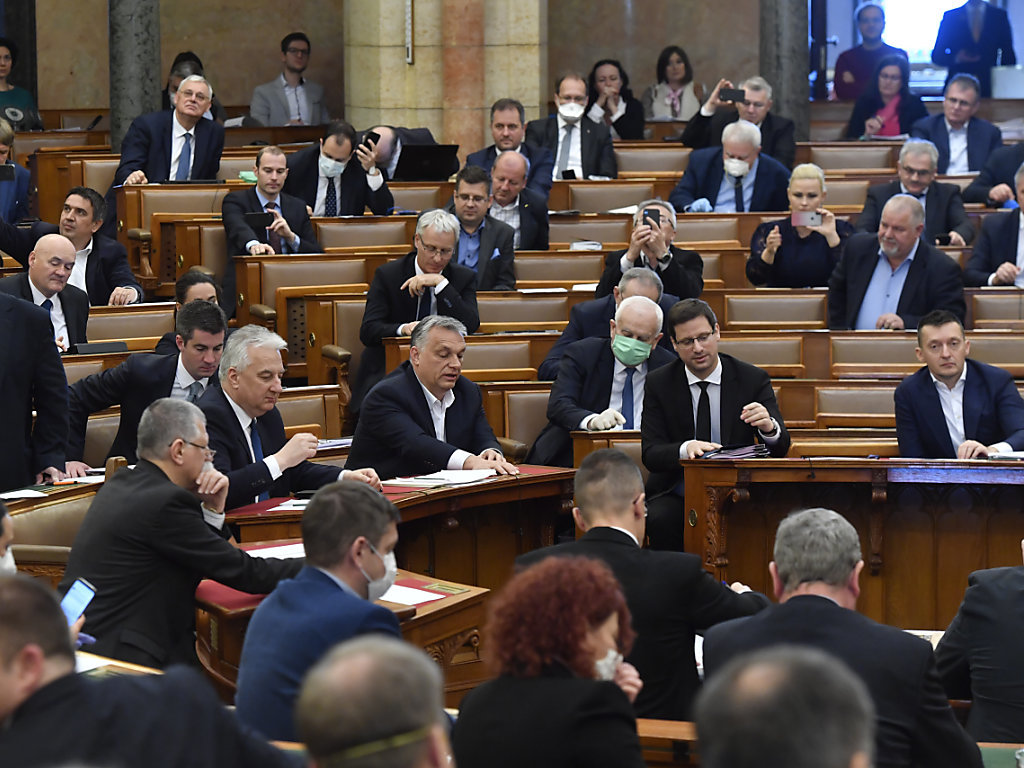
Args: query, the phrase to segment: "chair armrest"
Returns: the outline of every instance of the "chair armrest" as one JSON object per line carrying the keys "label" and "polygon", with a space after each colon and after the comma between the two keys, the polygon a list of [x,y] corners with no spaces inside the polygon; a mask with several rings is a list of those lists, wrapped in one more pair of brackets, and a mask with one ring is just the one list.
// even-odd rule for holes
{"label": "chair armrest", "polygon": [[139,228],[131,228],[125,233],[130,240],[138,240],[144,242],[151,242],[152,238],[151,230]]}
{"label": "chair armrest", "polygon": [[499,444],[501,450],[507,460],[515,464],[523,463],[527,454],[529,446],[519,441],[509,438],[500,436],[496,438]]}
{"label": "chair armrest", "polygon": [[337,363],[342,364],[349,363],[353,354],[345,348],[337,345],[325,345],[321,351],[322,357]]}
{"label": "chair armrest", "polygon": [[249,306],[249,311],[252,316],[262,321],[272,322],[276,321],[277,313],[276,309],[263,304],[253,304]]}

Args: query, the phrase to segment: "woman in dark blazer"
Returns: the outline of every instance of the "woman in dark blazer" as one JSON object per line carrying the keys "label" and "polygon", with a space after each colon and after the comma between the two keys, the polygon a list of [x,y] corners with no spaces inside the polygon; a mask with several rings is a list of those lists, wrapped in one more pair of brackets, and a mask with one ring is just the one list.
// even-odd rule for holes
{"label": "woman in dark blazer", "polygon": [[644,765],[631,703],[642,685],[634,667],[621,661],[633,641],[628,608],[616,579],[604,563],[584,558],[548,558],[513,577],[490,604],[484,647],[490,652],[498,677],[474,689],[464,699],[452,735],[455,761],[459,768],[639,768]]}
{"label": "woman in dark blazer", "polygon": [[909,91],[910,69],[907,59],[900,55],[890,55],[881,59],[870,82],[864,92],[855,103],[845,134],[848,139],[893,137],[909,134],[915,121],[929,114],[920,98]]}
{"label": "woman in dark blazer", "polygon": [[640,140],[644,138],[644,111],[642,103],[634,97],[629,86],[629,77],[617,60],[611,59],[603,59],[596,62],[587,78],[588,94],[587,116],[595,122],[608,125],[614,139]]}

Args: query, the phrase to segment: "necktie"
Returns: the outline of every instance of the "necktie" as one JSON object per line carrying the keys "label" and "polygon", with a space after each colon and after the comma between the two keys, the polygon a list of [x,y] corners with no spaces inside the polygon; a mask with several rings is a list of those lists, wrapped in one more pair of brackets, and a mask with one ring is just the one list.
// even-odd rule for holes
{"label": "necktie", "polygon": [[634,399],[633,378],[636,371],[636,367],[627,367],[625,370],[625,380],[622,395],[622,414],[625,419],[623,430],[630,430],[634,429]]}
{"label": "necktie", "polygon": [[47,298],[41,303],[41,307],[49,313],[51,312],[53,307],[53,303],[51,299]]}
{"label": "necktie", "polygon": [[558,178],[563,178],[563,173],[568,167],[571,142],[572,132],[575,127],[573,124],[567,124],[564,137],[561,144],[559,152],[558,171]]}
{"label": "necktie", "polygon": [[202,383],[198,381],[194,381],[188,388],[187,391],[186,400],[191,403],[195,403],[200,398],[204,391]]}
{"label": "necktie", "polygon": [[416,320],[422,320],[431,314],[431,309],[433,290],[431,287],[427,287],[421,295],[419,301]]}
{"label": "necktie", "polygon": [[969,7],[971,35],[975,43],[980,41],[984,20],[984,10],[981,4]]}
{"label": "necktie", "polygon": [[338,215],[337,200],[337,193],[335,185],[335,178],[327,177],[327,184],[324,215],[328,217],[333,217]]}
{"label": "necktie", "polygon": [[[271,247],[275,254],[282,254],[282,242],[279,234],[275,231],[268,228],[266,232],[267,236],[267,242]],[[272,214],[277,207],[277,203],[271,201],[266,204],[265,209]]]}
{"label": "necktie", "polygon": [[711,442],[711,425],[710,402],[708,391],[709,382],[698,382],[697,384],[701,391],[698,401],[695,434],[695,439],[707,442]]}
{"label": "necktie", "polygon": [[[261,439],[258,432],[256,419],[253,419],[250,423],[250,430],[254,463],[259,463],[263,461],[264,457]],[[265,491],[257,496],[257,501],[264,501],[269,499],[269,493]]]}
{"label": "necktie", "polygon": [[735,204],[736,212],[744,212],[744,200],[742,182],[742,177],[737,177],[734,182]]}
{"label": "necktie", "polygon": [[191,135],[186,133],[184,137],[184,142],[179,159],[178,165],[175,176],[175,180],[180,181],[188,180],[191,161]]}

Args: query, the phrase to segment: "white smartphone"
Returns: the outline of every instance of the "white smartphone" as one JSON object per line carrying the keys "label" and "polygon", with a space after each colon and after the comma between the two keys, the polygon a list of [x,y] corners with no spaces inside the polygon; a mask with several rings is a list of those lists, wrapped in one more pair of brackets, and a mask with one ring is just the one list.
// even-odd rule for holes
{"label": "white smartphone", "polygon": [[820,213],[816,211],[793,211],[791,217],[791,222],[793,226],[800,226],[811,227],[820,226],[822,222],[822,217]]}
{"label": "white smartphone", "polygon": [[73,625],[82,615],[96,593],[95,588],[86,579],[79,578],[72,585],[61,602],[61,607],[67,619],[69,626]]}

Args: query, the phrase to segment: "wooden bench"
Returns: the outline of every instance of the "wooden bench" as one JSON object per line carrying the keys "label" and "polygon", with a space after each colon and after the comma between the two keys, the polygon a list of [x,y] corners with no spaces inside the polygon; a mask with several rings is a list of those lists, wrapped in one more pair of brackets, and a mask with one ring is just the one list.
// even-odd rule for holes
{"label": "wooden bench", "polygon": [[148,303],[122,306],[98,306],[90,308],[87,329],[87,337],[90,342],[109,341],[124,341],[129,351],[152,350],[163,335],[175,329],[175,307],[174,303],[158,304]]}
{"label": "wooden bench", "polygon": [[514,291],[505,292],[481,292],[476,296],[480,317],[480,326],[477,332],[483,334],[504,331],[540,331],[553,330],[561,332],[567,324],[570,304],[567,293],[555,294],[548,293],[530,294]]}

